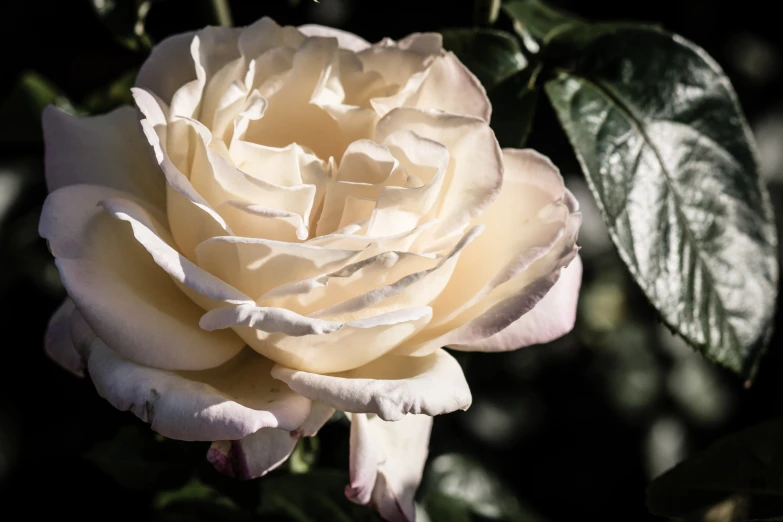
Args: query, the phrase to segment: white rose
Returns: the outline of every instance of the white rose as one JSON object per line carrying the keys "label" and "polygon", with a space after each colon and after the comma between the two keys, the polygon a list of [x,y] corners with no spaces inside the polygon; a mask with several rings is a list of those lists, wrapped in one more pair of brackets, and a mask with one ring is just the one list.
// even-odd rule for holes
{"label": "white rose", "polygon": [[47,239],[69,297],[52,319],[46,342],[51,357],[78,374],[84,364],[100,394],[119,409],[130,410],[167,438],[214,441],[207,458],[222,472],[245,478],[261,476],[285,460],[299,437],[314,434],[337,409],[351,414],[351,480],[345,494],[358,503],[372,503],[387,520],[413,520],[413,497],[425,462],[432,416],[469,407],[472,398],[459,365],[443,348],[500,352],[553,339],[572,329],[582,270],[575,243],[581,215],[555,166],[532,150],[501,150],[488,124],[490,105],[480,82],[450,53],[443,51],[439,34],[415,34],[396,42],[387,39],[373,45],[351,34],[319,26],[281,27],[267,17],[244,29],[210,28],[161,41],[141,69],[133,92],[138,110],[126,106],[102,116],[75,118],[51,107],[44,112],[48,195],[41,218],[40,234]]}

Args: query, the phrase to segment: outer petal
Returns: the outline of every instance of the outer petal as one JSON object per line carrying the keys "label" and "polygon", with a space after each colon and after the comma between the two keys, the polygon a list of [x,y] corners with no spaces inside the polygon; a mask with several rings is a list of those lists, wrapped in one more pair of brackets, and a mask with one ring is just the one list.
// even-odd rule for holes
{"label": "outer petal", "polygon": [[452,113],[474,116],[489,122],[491,116],[492,108],[484,88],[480,82],[457,58],[452,52],[444,52],[432,65],[426,78],[418,91],[406,104],[417,107],[437,109]]}
{"label": "outer petal", "polygon": [[385,520],[392,522],[413,522],[415,518],[414,496],[420,482],[427,457],[432,418],[426,415],[408,415],[397,422],[385,422],[379,418],[361,414],[353,414],[351,419],[350,482],[345,491],[346,495],[350,500],[360,504],[370,503]]}
{"label": "outer petal", "polygon": [[458,362],[444,350],[439,350],[424,358],[388,355],[360,368],[331,375],[324,375],[294,370],[277,364],[272,371],[273,377],[286,382],[292,389],[310,399],[326,403],[341,411],[356,413],[374,413],[384,420],[395,421],[401,419],[408,413],[434,415],[452,412],[458,409],[467,409],[471,403],[471,394]]}
{"label": "outer petal", "polygon": [[271,362],[250,350],[246,350],[223,366],[211,370],[196,372],[174,372],[155,369],[137,364],[112,351],[98,337],[89,337],[89,327],[74,325],[75,341],[87,359],[88,371],[99,394],[120,410],[129,410],[142,420],[151,424],[152,429],[167,437],[180,440],[196,440],[209,441],[241,438],[264,428],[277,428],[292,430],[302,425],[310,410],[310,401],[296,394],[270,376]]}
{"label": "outer petal", "polygon": [[136,81],[136,86],[153,92],[167,103],[170,103],[174,94],[178,89],[196,78],[194,63],[191,56],[191,45],[196,33],[191,31],[166,38],[157,44],[152,50],[149,56],[140,69]]}
{"label": "outer petal", "polygon": [[94,184],[124,190],[162,209],[165,201],[165,179],[149,150],[136,111],[129,107],[122,107],[104,115],[82,118],[72,116],[52,106],[47,106],[42,115],[45,145],[45,164],[47,186],[50,192],[65,186],[77,184]]}
{"label": "outer petal", "polygon": [[355,52],[360,52],[370,47],[370,43],[355,34],[345,31],[315,24],[307,24],[298,27],[299,31],[306,36],[311,37],[331,37],[337,39],[340,48],[346,49]]}
{"label": "outer petal", "polygon": [[45,336],[45,350],[48,356],[57,363],[64,368],[75,375],[80,377],[84,377],[84,370],[81,358],[74,346],[71,338],[70,331],[71,317],[75,309],[75,305],[70,298],[66,298],[54,313],[49,322]]}
{"label": "outer petal", "polygon": [[263,476],[285,462],[293,450],[298,440],[305,436],[313,436],[334,413],[334,409],[323,404],[313,403],[309,416],[300,427],[293,431],[288,431],[277,428],[264,428],[239,440],[233,441],[215,441],[208,451],[207,458],[220,473],[242,479],[251,479]]}
{"label": "outer petal", "polygon": [[98,186],[76,185],[61,189],[49,195],[44,205],[39,226],[40,235],[48,240],[65,287],[81,313],[98,335],[120,354],[141,364],[166,369],[200,370],[221,365],[236,355],[245,343],[229,332],[205,332],[197,326],[203,310],[184,295],[167,274],[135,240],[129,226],[115,219],[97,204],[103,199],[128,195]]}
{"label": "outer petal", "polygon": [[558,281],[532,309],[503,330],[483,340],[467,345],[453,345],[449,347],[459,350],[495,352],[512,350],[531,345],[550,342],[564,335],[572,330],[575,322],[579,290],[581,285],[582,267],[581,259],[577,256],[563,271]]}

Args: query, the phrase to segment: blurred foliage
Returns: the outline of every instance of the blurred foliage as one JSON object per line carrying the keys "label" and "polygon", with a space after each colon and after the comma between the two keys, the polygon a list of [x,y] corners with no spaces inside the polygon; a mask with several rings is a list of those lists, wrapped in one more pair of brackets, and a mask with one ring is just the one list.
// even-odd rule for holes
{"label": "blurred foliage", "polygon": [[689,521],[743,522],[747,521],[780,519],[783,512],[783,419],[775,419],[747,429],[720,440],[701,453],[678,465],[654,481],[648,490],[647,499],[650,509],[655,513]]}
{"label": "blurred foliage", "polygon": [[[248,24],[266,13],[283,23],[322,23],[343,28],[372,40],[419,31],[446,29],[444,42],[481,78],[493,103],[492,125],[502,146],[533,146],[553,158],[581,203],[584,220],[581,233],[585,271],[575,332],[553,343],[504,354],[457,354],[474,392],[472,409],[436,419],[425,477],[418,494],[420,520],[426,522],[604,520],[661,520],[646,513],[643,491],[648,482],[683,460],[648,488],[651,510],[676,519],[718,522],[781,520],[780,421],[752,425],[781,414],[781,354],[774,340],[754,385],[744,392],[735,378],[702,357],[664,327],[615,252],[570,146],[540,92],[556,70],[541,63],[547,58],[566,70],[576,64],[568,50],[585,42],[576,30],[591,20],[641,19],[664,24],[696,41],[725,65],[752,120],[776,115],[782,105],[783,79],[771,64],[782,62],[778,22],[760,7],[743,9],[694,0],[624,4],[525,0],[505,1],[498,15],[498,1],[437,2],[423,10],[420,2],[364,2],[345,0],[254,2],[87,0],[81,3],[24,3],[29,21],[6,47],[21,56],[22,67],[8,69],[0,101],[0,286],[5,308],[3,329],[24,334],[7,341],[9,373],[25,375],[22,384],[7,378],[0,385],[0,486],[7,511],[21,504],[26,513],[100,519],[180,521],[345,521],[380,520],[370,509],[349,503],[342,494],[347,478],[347,424],[343,421],[327,424],[318,437],[299,444],[288,463],[261,480],[242,482],[218,475],[204,459],[207,444],[163,440],[125,412],[117,412],[97,395],[89,382],[77,382],[45,359],[40,340],[46,321],[63,294],[51,257],[37,234],[38,217],[45,192],[41,154],[40,110],[49,103],[76,114],[100,113],[131,101],[129,89],[151,42],[210,23]],[[779,150],[783,132],[769,126],[771,150]],[[783,170],[770,161],[770,184],[783,179]],[[29,34],[50,53],[43,58],[34,53]],[[27,392],[34,372],[43,396]],[[783,188],[772,190],[778,208],[783,200]],[[38,492],[47,501],[27,500]]]}

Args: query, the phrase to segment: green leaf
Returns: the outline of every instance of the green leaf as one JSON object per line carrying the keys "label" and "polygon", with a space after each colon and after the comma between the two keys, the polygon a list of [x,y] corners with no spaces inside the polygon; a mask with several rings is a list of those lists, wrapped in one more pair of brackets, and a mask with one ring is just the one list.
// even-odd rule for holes
{"label": "green leaf", "polygon": [[145,19],[151,5],[151,0],[90,0],[96,13],[106,27],[121,44],[134,51],[151,48],[151,41],[145,30]]}
{"label": "green leaf", "polygon": [[575,26],[582,26],[587,25],[581,19],[564,11],[556,9],[539,0],[514,0],[503,5],[504,11],[514,20],[516,29],[531,52],[538,52],[540,43],[545,43],[558,33]]}
{"label": "green leaf", "polygon": [[81,106],[88,114],[97,114],[107,112],[123,105],[129,104],[133,105],[133,100],[131,89],[134,85],[138,70],[131,70],[117,78],[108,85],[97,90],[86,97]]}
{"label": "green leaf", "polygon": [[650,511],[664,516],[680,518],[691,521],[732,522],[781,520],[783,516],[783,425],[783,419],[776,419],[752,427],[721,439],[701,453],[684,461],[652,482],[647,491],[647,503]]}
{"label": "green leaf", "polygon": [[497,85],[526,67],[527,62],[517,42],[512,35],[503,31],[487,29],[448,29],[442,31],[444,48],[455,53],[460,60],[475,74],[488,91]]}
{"label": "green leaf", "polygon": [[431,462],[427,469],[422,487],[424,504],[427,512],[434,521],[446,520],[456,522],[469,522],[476,516],[502,521],[515,522],[543,522],[542,518],[520,504],[508,488],[495,476],[486,470],[479,462],[460,454],[446,454],[438,457]]}
{"label": "green leaf", "polygon": [[152,489],[177,487],[185,481],[189,472],[187,460],[178,458],[182,456],[177,450],[177,443],[170,444],[167,440],[156,440],[154,432],[148,429],[143,429],[135,425],[122,427],[112,440],[96,443],[84,456],[123,487],[130,489]]}
{"label": "green leaf", "polygon": [[44,108],[51,103],[75,115],[77,111],[65,95],[47,79],[35,72],[28,71],[21,74],[14,86],[0,105],[0,142],[7,144],[25,144],[36,143],[42,141],[41,114]]}
{"label": "green leaf", "polygon": [[778,281],[777,240],[770,199],[760,180],[754,143],[730,82],[718,66],[702,49],[678,36],[650,28],[621,26],[615,32],[604,29],[581,50],[573,69],[562,71],[545,85],[547,94],[572,144],[618,251],[634,278],[668,325],[713,361],[752,379],[771,330]]}
{"label": "green leaf", "polygon": [[316,437],[304,437],[298,441],[293,451],[288,460],[288,464],[289,470],[293,473],[307,473],[314,466],[317,461],[319,452],[319,439]]}
{"label": "green leaf", "polygon": [[344,497],[344,489],[348,482],[348,474],[341,471],[321,469],[304,474],[277,475],[266,480],[262,485],[262,494],[259,513],[265,517],[269,515],[283,515],[296,522],[320,522],[326,520],[333,522],[378,522],[382,520],[370,508],[353,504]]}
{"label": "green leaf", "polygon": [[474,0],[474,23],[477,25],[493,25],[497,20],[500,8],[501,0]]}
{"label": "green leaf", "polygon": [[192,479],[178,489],[163,491],[158,492],[153,502],[155,509],[163,509],[172,504],[185,501],[199,501],[211,503],[224,506],[230,508],[237,508],[233,501],[202,482],[196,478],[190,478]]}
{"label": "green leaf", "polygon": [[521,148],[526,141],[532,126],[539,92],[531,87],[531,74],[533,69],[529,68],[512,76],[498,85],[488,93],[493,109],[490,124],[501,147]]}

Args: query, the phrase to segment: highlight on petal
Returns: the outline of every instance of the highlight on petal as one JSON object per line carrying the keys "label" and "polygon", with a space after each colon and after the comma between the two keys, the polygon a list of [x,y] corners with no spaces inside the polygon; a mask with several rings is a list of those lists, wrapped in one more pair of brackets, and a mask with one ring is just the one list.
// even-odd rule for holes
{"label": "highlight on petal", "polygon": [[238,354],[245,343],[230,331],[205,332],[197,325],[204,310],[189,299],[136,239],[130,226],[114,218],[97,204],[101,201],[114,198],[130,198],[128,194],[98,186],[74,185],[53,192],[45,201],[38,232],[48,241],[65,288],[92,329],[119,354],[138,363],[163,369],[198,370],[219,366]]}
{"label": "highlight on petal", "polygon": [[84,369],[82,360],[73,343],[70,332],[71,326],[71,317],[75,310],[75,306],[71,298],[66,298],[53,314],[48,324],[44,341],[46,353],[51,359],[62,367],[78,377],[84,377]]}
{"label": "highlight on petal", "polygon": [[270,370],[273,363],[250,350],[246,350],[227,363],[211,370],[192,372],[178,372],[155,369],[132,362],[113,351],[98,337],[94,337],[87,348],[83,349],[87,362],[89,374],[99,394],[120,410],[129,410],[160,434],[173,439],[195,441],[235,440],[257,432],[263,428],[277,428],[292,431],[302,426],[310,413],[310,401],[293,392],[283,384],[271,378]]}
{"label": "highlight on petal", "polygon": [[170,103],[175,93],[179,88],[195,79],[196,75],[194,64],[190,52],[191,44],[197,32],[187,32],[168,37],[156,44],[153,48],[149,56],[141,66],[135,83],[136,87],[151,91],[167,103]]}
{"label": "highlight on petal", "polygon": [[334,413],[334,409],[320,403],[313,403],[308,417],[300,427],[292,431],[276,428],[264,428],[239,440],[230,441],[226,440],[213,442],[207,454],[208,461],[222,474],[243,479],[257,478],[265,475],[287,460],[297,443],[302,437],[315,435]]}
{"label": "highlight on petal", "polygon": [[467,69],[451,51],[443,53],[432,65],[426,78],[416,94],[408,101],[407,105],[478,117],[487,122],[491,119],[492,108],[484,87],[472,72]]}
{"label": "highlight on petal", "polygon": [[397,422],[386,422],[378,417],[362,414],[351,414],[350,483],[345,490],[347,499],[360,504],[370,504],[388,522],[413,522],[415,518],[414,496],[422,477],[424,465],[427,458],[432,419],[429,415],[407,415]]}
{"label": "highlight on petal", "polygon": [[577,255],[562,272],[559,279],[554,285],[534,307],[504,329],[488,338],[465,345],[457,344],[450,345],[451,348],[463,351],[477,351],[494,352],[514,350],[522,347],[550,342],[570,332],[575,324],[578,296],[581,284],[582,262]]}
{"label": "highlight on petal", "polygon": [[471,394],[463,373],[457,361],[442,348],[427,356],[417,357],[386,355],[360,368],[331,375],[325,375],[290,369],[278,364],[272,370],[272,376],[286,383],[296,392],[315,401],[323,402],[341,411],[356,413],[374,413],[383,420],[396,421],[408,414],[438,415],[469,407],[471,403]]}
{"label": "highlight on petal", "polygon": [[306,24],[298,27],[299,31],[307,37],[319,37],[336,38],[340,47],[355,52],[360,52],[370,47],[370,43],[358,36],[348,32],[333,28],[314,24]]}
{"label": "highlight on petal", "polygon": [[73,116],[53,106],[47,106],[42,115],[45,147],[45,170],[47,186],[50,192],[69,185],[82,184],[93,184],[126,191],[159,208],[164,206],[165,178],[150,151],[140,126],[137,112],[129,107],[121,107],[106,114],[81,118]]}

